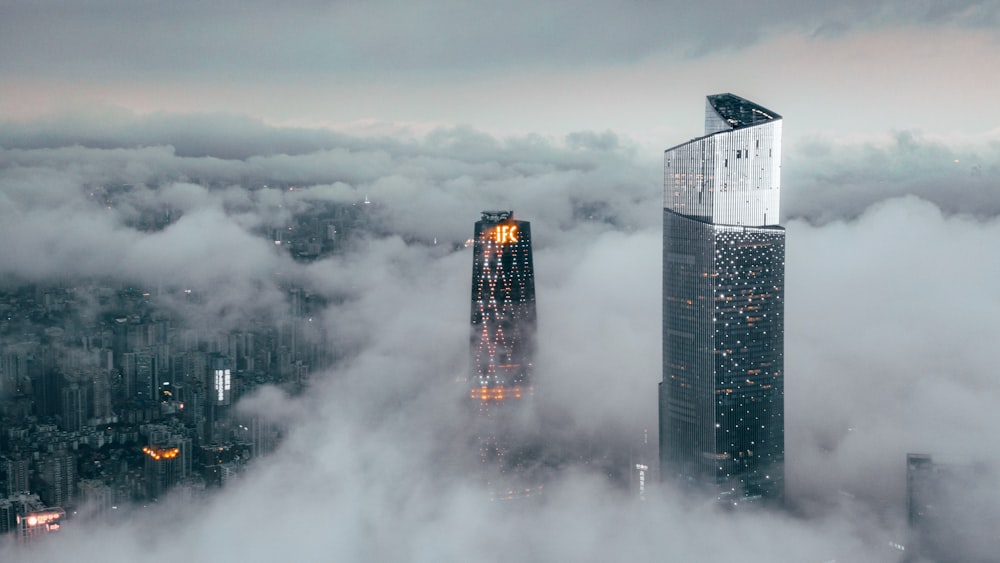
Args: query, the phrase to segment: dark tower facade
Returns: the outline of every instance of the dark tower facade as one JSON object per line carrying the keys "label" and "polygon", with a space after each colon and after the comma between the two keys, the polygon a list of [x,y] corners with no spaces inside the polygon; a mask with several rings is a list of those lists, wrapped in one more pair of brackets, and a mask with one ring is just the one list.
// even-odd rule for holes
{"label": "dark tower facade", "polygon": [[474,425],[483,478],[494,500],[508,500],[533,495],[539,485],[525,470],[532,466],[533,439],[517,422],[526,411],[524,402],[532,393],[532,375],[536,328],[536,312],[530,222],[514,220],[512,211],[483,211],[481,220],[475,224],[471,304],[471,371],[469,379],[469,397],[478,408]]}
{"label": "dark tower facade", "polygon": [[779,224],[781,115],[732,94],[719,94],[706,99],[706,135],[665,151],[664,168],[663,280],[663,378],[659,388],[660,475],[665,479],[712,491],[722,499],[781,499],[784,488],[784,444],[783,359],[785,230]]}
{"label": "dark tower facade", "polygon": [[513,220],[513,211],[483,211],[481,220],[475,223],[471,313],[471,348],[473,373],[470,379],[470,397],[484,403],[515,399],[530,393],[536,326],[534,275],[532,259],[530,222]]}

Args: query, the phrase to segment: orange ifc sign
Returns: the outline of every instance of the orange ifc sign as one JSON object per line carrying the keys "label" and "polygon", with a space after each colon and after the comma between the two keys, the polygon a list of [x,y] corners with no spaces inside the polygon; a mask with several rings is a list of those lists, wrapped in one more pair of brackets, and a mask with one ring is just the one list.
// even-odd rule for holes
{"label": "orange ifc sign", "polygon": [[518,242],[518,229],[517,225],[509,224],[499,225],[495,227],[495,241],[499,244],[506,244]]}

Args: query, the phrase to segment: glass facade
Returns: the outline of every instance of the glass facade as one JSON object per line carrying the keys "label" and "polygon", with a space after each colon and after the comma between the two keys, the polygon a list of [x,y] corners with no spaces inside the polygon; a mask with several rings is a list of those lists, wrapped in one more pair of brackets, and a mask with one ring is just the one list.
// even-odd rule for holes
{"label": "glass facade", "polygon": [[784,425],[783,390],[784,232],[777,224],[780,160],[780,115],[730,94],[709,97],[706,113],[706,136],[665,151],[663,275],[663,375],[659,395],[661,476],[695,486],[712,488],[722,498],[780,498],[783,494]]}
{"label": "glass facade", "polygon": [[533,465],[531,458],[532,444],[530,438],[517,431],[515,421],[525,399],[532,393],[532,375],[536,330],[536,310],[530,222],[514,220],[512,211],[483,211],[481,220],[475,223],[471,305],[471,370],[468,395],[478,407],[475,424],[475,432],[484,479],[495,499],[511,499],[532,494],[537,484],[525,474],[525,468]]}
{"label": "glass facade", "polygon": [[473,270],[472,276],[471,337],[473,372],[470,396],[485,402],[518,396],[528,391],[533,360],[536,319],[534,280],[531,246],[530,222],[514,220],[512,211],[483,211],[482,219],[475,224]]}

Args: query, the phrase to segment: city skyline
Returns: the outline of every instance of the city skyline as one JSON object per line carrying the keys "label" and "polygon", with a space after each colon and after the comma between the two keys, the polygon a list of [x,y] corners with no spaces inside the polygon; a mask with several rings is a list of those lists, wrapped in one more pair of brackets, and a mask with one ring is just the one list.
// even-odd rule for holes
{"label": "city skyline", "polygon": [[[162,561],[181,558],[399,560],[428,559],[612,560],[671,556],[695,560],[885,561],[889,543],[905,539],[905,453],[1000,466],[996,452],[982,448],[983,429],[995,427],[1000,390],[992,357],[1000,227],[1000,131],[974,100],[1000,79],[984,62],[998,58],[998,10],[988,2],[917,6],[900,1],[819,5],[784,2],[752,10],[738,4],[583,6],[542,3],[491,11],[442,3],[411,5],[128,4],[104,0],[73,5],[14,1],[3,9],[0,59],[0,281],[6,288],[104,278],[130,279],[185,325],[229,335],[255,318],[282,320],[298,309],[305,329],[345,361],[313,377],[305,394],[265,385],[228,406],[286,429],[277,450],[192,511],[193,499],[181,491],[109,524],[72,517],[57,536],[22,551],[0,547],[0,560],[49,561],[69,557]],[[454,381],[469,374],[469,226],[482,209],[512,209],[532,222],[539,320],[535,403],[561,443],[632,443],[648,429],[651,444],[657,440],[657,402],[651,388],[661,380],[662,149],[690,137],[704,125],[691,100],[726,90],[760,101],[785,115],[781,208],[787,233],[785,335],[786,495],[789,513],[720,513],[671,488],[647,488],[645,503],[626,501],[598,469],[581,461],[570,462],[529,510],[490,503],[469,477],[468,448],[450,443],[469,406],[468,388]],[[329,203],[366,211],[373,233],[333,257],[305,246],[289,251],[283,231]],[[984,500],[996,500],[995,486],[970,490]],[[283,290],[289,280],[311,292],[296,297]]]}
{"label": "city skyline", "polygon": [[[5,191],[15,209],[0,225],[20,245],[7,247],[6,280],[44,280],[55,267],[84,276],[101,274],[97,266],[119,267],[121,274],[197,291],[203,298],[194,309],[182,300],[170,305],[188,321],[231,330],[251,312],[232,308],[233,303],[255,303],[255,311],[285,310],[289,296],[275,300],[275,270],[317,289],[335,306],[316,311],[315,321],[329,328],[331,346],[358,349],[350,364],[317,382],[309,397],[293,398],[276,389],[245,398],[244,407],[287,422],[292,430],[285,447],[296,454],[276,457],[249,477],[264,492],[284,487],[271,471],[291,472],[311,490],[325,488],[329,473],[312,473],[298,458],[334,468],[337,480],[392,496],[394,505],[410,494],[383,480],[439,490],[427,452],[458,462],[439,442],[461,416],[429,382],[444,374],[467,374],[469,262],[469,216],[478,216],[483,200],[519,200],[514,208],[531,210],[536,259],[547,264],[536,276],[536,288],[548,297],[540,303],[538,370],[545,366],[546,380],[534,397],[544,412],[561,412],[555,433],[631,443],[642,429],[629,424],[648,420],[654,442],[656,411],[649,391],[659,376],[659,311],[661,230],[661,167],[636,175],[642,183],[624,179],[646,166],[615,150],[582,157],[551,146],[543,158],[575,167],[572,176],[542,166],[512,146],[494,154],[510,162],[500,178],[489,166],[479,172],[483,197],[467,203],[468,213],[430,213],[429,202],[461,201],[466,184],[414,178],[428,189],[382,192],[398,173],[438,156],[432,150],[407,157],[352,189],[330,185],[293,189],[221,190],[175,180],[122,195],[127,206],[108,211],[90,202],[88,191],[23,191],[16,179],[24,165],[6,167]],[[964,350],[990,333],[977,294],[986,294],[992,261],[980,262],[981,274],[956,280],[946,272],[969,262],[996,224],[952,213],[915,198],[888,198],[856,219],[813,225],[801,220],[790,220],[790,276],[801,293],[789,295],[789,371],[812,374],[805,380],[828,400],[819,401],[802,387],[786,389],[789,447],[798,454],[786,461],[788,494],[816,510],[844,489],[866,506],[903,507],[901,464],[905,450],[935,451],[951,457],[979,455],[948,436],[990,410],[978,406],[990,396],[969,389],[990,389],[987,365],[975,354],[943,356],[935,352],[945,322],[953,351]],[[279,211],[334,197],[362,205],[368,191],[384,231],[360,251],[306,265],[289,259],[268,237],[246,233],[245,227],[282,219]],[[835,533],[811,528],[807,522],[783,525],[804,553],[877,549],[845,526]],[[106,175],[120,174],[112,152],[61,150],[6,155],[62,178],[87,154]],[[531,517],[540,526],[572,500],[570,491],[589,490],[585,498],[603,497],[571,474],[545,489],[552,506]],[[135,209],[181,208],[181,218],[165,231],[145,233],[126,226]],[[824,364],[848,363],[860,378],[881,374],[867,383],[870,395],[849,394]],[[681,521],[672,501],[647,494],[657,516],[687,530],[687,522],[718,522],[708,513]],[[86,532],[127,545],[143,535],[131,526],[85,527]],[[859,300],[830,310],[825,293],[832,284]],[[370,147],[355,154],[345,172],[364,170],[379,153]],[[923,408],[952,412],[954,400],[968,406],[929,427]],[[381,510],[378,518],[416,530],[426,529],[405,515]],[[176,173],[212,163],[175,156],[166,161]],[[443,497],[421,495],[421,503],[465,502],[462,487]],[[910,315],[909,327],[927,327],[893,339],[900,315]],[[927,249],[937,251],[948,268],[924,269]],[[152,163],[162,153],[140,149],[127,153],[138,162]],[[917,311],[906,304],[927,293],[952,298],[933,300]],[[220,506],[242,502],[239,486],[219,497]],[[615,503],[602,503],[602,512],[587,504],[591,526]],[[43,241],[59,255],[23,254]],[[870,320],[865,329],[845,331],[861,313]],[[486,519],[489,510],[472,502],[469,513]],[[475,159],[464,156],[453,165],[473,170]],[[624,180],[612,192],[605,185],[609,174]],[[348,502],[337,509],[343,519],[356,514]],[[169,169],[163,164],[150,169],[150,182]],[[350,471],[356,459],[379,469]],[[891,527],[872,521],[871,527],[894,536]],[[956,375],[948,380],[930,377],[943,369]],[[919,273],[911,280],[897,278],[896,270]],[[231,267],[224,277],[216,266],[223,259]],[[942,363],[946,359],[966,367],[958,372]],[[919,366],[929,366],[926,376],[913,380]],[[88,254],[88,261],[74,260],[72,253]],[[600,337],[602,347],[581,345]],[[159,298],[171,302],[173,294],[164,290]],[[893,236],[901,228],[910,234],[905,239]]]}

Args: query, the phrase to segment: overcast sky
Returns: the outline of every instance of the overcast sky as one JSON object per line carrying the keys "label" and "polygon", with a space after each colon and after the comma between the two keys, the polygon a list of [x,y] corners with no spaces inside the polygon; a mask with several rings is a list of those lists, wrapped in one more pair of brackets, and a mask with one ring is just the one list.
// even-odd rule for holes
{"label": "overcast sky", "polygon": [[[352,361],[316,379],[315,393],[293,399],[269,388],[245,406],[292,423],[285,448],[212,502],[194,509],[180,498],[125,525],[99,529],[84,525],[18,559],[53,560],[71,550],[89,560],[175,560],[198,552],[225,560],[275,558],[314,560],[618,560],[676,554],[675,560],[886,561],[886,542],[901,540],[904,453],[918,451],[1000,467],[986,430],[1000,425],[1000,390],[994,358],[1000,265],[1000,123],[990,105],[1000,87],[999,2],[631,2],[619,5],[567,2],[460,3],[258,2],[7,1],[0,4],[0,245],[0,275],[6,283],[114,273],[144,282],[195,287],[209,298],[190,320],[221,319],[227,328],[257,314],[285,310],[275,270],[336,301],[319,318],[338,350],[351,349]],[[538,505],[508,508],[491,503],[460,470],[440,471],[441,458],[465,467],[451,433],[461,412],[439,385],[467,369],[469,253],[446,245],[468,239],[481,208],[509,208],[533,225],[539,315],[538,402],[554,414],[562,437],[631,439],[645,427],[655,431],[660,335],[662,149],[702,134],[705,95],[729,90],[784,115],[782,211],[788,229],[786,343],[787,479],[798,515],[718,514],[666,491],[642,506],[623,500],[583,467],[567,472]],[[366,251],[303,265],[294,263],[251,232],[321,201],[354,202],[367,196],[381,206],[386,237],[371,241]],[[138,233],[126,224],[141,209],[182,210],[181,220],[160,233]],[[85,187],[118,182],[137,185],[127,202],[111,212],[93,204]],[[297,183],[303,191],[247,190],[259,180]]]}
{"label": "overcast sky", "polygon": [[6,0],[0,8],[0,112],[11,118],[109,103],[136,111],[239,112],[277,123],[363,128],[385,123],[421,131],[439,125],[464,124],[499,133],[557,133],[608,129],[656,146],[670,146],[699,126],[689,101],[707,93],[734,91],[795,118],[786,123],[787,135],[826,133],[837,138],[915,129],[934,136],[996,135],[996,123],[982,105],[998,84],[1000,6],[996,0],[772,1],[764,2],[547,2],[517,1],[484,5],[455,1],[412,2],[236,1],[199,2]]}

